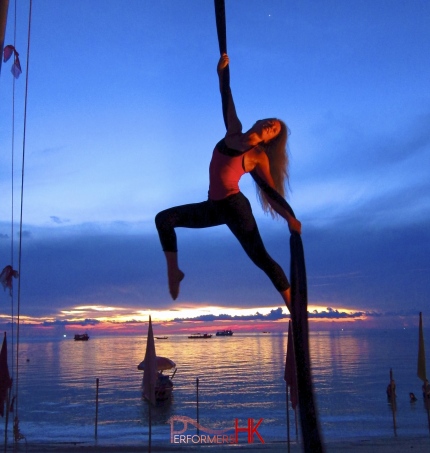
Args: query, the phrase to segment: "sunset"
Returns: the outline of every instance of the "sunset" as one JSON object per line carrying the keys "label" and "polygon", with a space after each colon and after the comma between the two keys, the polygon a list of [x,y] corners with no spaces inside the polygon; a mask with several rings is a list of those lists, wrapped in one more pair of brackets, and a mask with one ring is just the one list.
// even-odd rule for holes
{"label": "sunset", "polygon": [[[155,330],[160,334],[186,334],[203,331],[212,333],[224,329],[230,329],[236,332],[267,332],[286,333],[289,315],[285,308],[277,307],[256,307],[248,310],[239,308],[207,306],[203,308],[190,306],[179,306],[174,310],[152,310],[142,311],[124,307],[80,306],[68,309],[45,318],[27,317],[21,318],[23,335],[30,335],[36,332],[46,335],[70,335],[83,330],[94,335],[122,334],[127,335],[139,334],[145,337],[149,315],[151,315]],[[338,331],[343,330],[415,328],[417,323],[416,316],[382,313],[375,311],[363,311],[344,308],[331,308],[309,305],[308,310],[310,331]],[[7,318],[3,317],[5,323]]]}

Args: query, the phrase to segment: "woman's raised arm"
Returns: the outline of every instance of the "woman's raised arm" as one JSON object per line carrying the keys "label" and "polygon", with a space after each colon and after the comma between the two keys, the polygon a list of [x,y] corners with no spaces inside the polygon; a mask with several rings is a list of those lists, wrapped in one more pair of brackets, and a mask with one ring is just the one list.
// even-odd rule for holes
{"label": "woman's raised arm", "polygon": [[220,59],[217,66],[217,71],[219,79],[219,83],[222,100],[222,107],[224,119],[227,131],[226,136],[234,135],[242,132],[242,125],[239,119],[238,119],[229,83],[229,78],[226,73],[226,69],[229,64],[229,58],[227,54],[223,54]]}

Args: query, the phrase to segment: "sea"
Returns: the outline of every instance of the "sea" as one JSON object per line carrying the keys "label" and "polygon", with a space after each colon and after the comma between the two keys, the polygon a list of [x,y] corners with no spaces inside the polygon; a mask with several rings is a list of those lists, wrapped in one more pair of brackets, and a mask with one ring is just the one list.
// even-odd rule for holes
{"label": "sea", "polygon": [[[288,333],[261,333],[235,333],[230,337],[213,336],[206,340],[190,339],[185,335],[168,335],[167,339],[155,339],[157,355],[171,358],[176,364],[173,395],[170,401],[151,408],[142,397],[142,372],[137,369],[145,354],[146,336],[91,335],[88,342],[78,342],[69,337],[53,339],[39,338],[21,340],[18,353],[18,372],[14,372],[17,406],[8,423],[8,437],[12,440],[12,418],[17,415],[20,432],[29,443],[69,443],[123,445],[146,445],[150,434],[152,444],[172,444],[175,433],[183,432],[188,435],[225,432],[232,434],[236,426],[244,429],[238,435],[238,442],[248,442],[246,427],[254,427],[255,441],[275,442],[300,441],[300,417],[290,408],[286,408],[287,399],[284,372]],[[425,436],[430,434],[420,380],[417,376],[418,329],[399,330],[322,331],[310,333],[313,386],[321,435],[324,441],[368,439],[387,436]],[[390,370],[396,383],[396,403],[394,408],[385,394],[390,380]],[[417,402],[410,402],[409,392],[416,394]],[[187,418],[191,423],[180,425],[178,420]]]}

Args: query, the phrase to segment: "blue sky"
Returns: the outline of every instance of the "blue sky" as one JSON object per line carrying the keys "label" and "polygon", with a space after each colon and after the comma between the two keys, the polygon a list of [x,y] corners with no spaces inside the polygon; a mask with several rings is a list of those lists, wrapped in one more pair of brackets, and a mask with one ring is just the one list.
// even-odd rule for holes
{"label": "blue sky", "polygon": [[[29,74],[23,218],[22,311],[26,316],[50,320],[124,315],[124,319],[136,319],[144,313],[167,310],[170,317],[207,314],[262,312],[282,307],[282,301],[264,274],[253,266],[225,226],[208,230],[178,231],[181,266],[186,274],[178,301],[171,302],[167,289],[165,264],[153,222],[155,214],[166,207],[207,199],[208,168],[213,146],[224,134],[216,71],[218,47],[212,1],[77,0],[73,2],[33,1]],[[400,323],[429,307],[430,203],[429,191],[430,131],[430,3],[426,1],[330,1],[226,0],[228,50],[231,62],[231,84],[238,112],[245,129],[259,118],[280,116],[290,127],[291,189],[288,199],[302,223],[307,267],[310,308],[372,313],[380,319],[381,313]],[[4,197],[0,213],[0,252],[5,265],[10,263],[11,235],[11,165],[12,77],[9,62],[3,63],[0,81],[0,187]],[[249,197],[267,249],[289,274],[289,233],[285,224],[264,215],[257,202],[250,176],[243,176],[240,189]],[[25,71],[16,82],[15,185],[14,219],[18,222]],[[27,41],[28,2],[19,2],[15,43],[25,69]],[[14,4],[11,0],[5,44],[13,44]],[[2,296],[5,316],[9,312],[6,292]]]}

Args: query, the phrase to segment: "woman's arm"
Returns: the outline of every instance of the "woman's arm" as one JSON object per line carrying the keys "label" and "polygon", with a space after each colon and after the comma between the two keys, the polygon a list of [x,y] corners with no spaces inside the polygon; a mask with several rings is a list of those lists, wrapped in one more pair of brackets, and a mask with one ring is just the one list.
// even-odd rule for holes
{"label": "woman's arm", "polygon": [[222,104],[224,120],[227,129],[226,138],[242,133],[242,125],[239,119],[238,119],[229,83],[229,78],[226,69],[229,64],[229,58],[227,54],[223,54],[220,58],[217,67],[217,71],[219,78],[219,83],[222,100]]}
{"label": "woman's arm", "polygon": [[254,169],[251,172],[252,177],[264,192],[271,207],[282,217],[287,221],[290,231],[294,231],[301,234],[301,222],[296,219],[294,213],[289,205],[283,197],[276,191],[273,179],[270,172],[270,166],[268,158],[265,152],[258,153]]}

